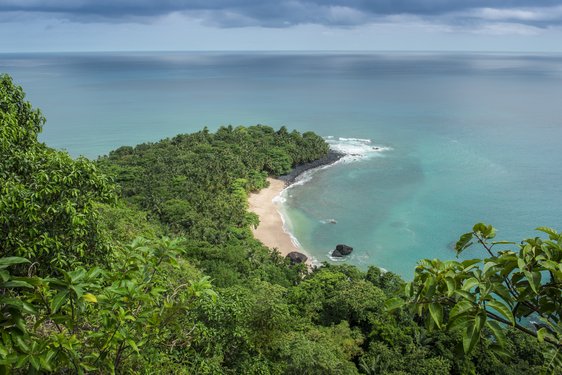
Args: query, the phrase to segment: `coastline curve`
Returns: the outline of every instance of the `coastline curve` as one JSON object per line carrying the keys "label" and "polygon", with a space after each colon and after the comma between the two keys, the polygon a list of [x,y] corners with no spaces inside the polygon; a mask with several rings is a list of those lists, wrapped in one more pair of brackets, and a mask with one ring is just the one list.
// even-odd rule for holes
{"label": "coastline curve", "polygon": [[391,149],[390,147],[372,146],[371,140],[355,138],[342,138],[326,137],[325,139],[330,146],[330,150],[324,158],[297,166],[289,174],[273,178],[268,178],[270,186],[256,193],[252,193],[249,198],[250,210],[258,215],[260,219],[260,225],[252,231],[255,237],[268,247],[276,249],[284,256],[293,251],[301,252],[308,257],[307,266],[318,266],[322,263],[303,247],[292,231],[290,218],[284,209],[284,205],[288,197],[289,191],[293,187],[305,184],[312,179],[315,173],[340,163],[348,163],[358,161]]}

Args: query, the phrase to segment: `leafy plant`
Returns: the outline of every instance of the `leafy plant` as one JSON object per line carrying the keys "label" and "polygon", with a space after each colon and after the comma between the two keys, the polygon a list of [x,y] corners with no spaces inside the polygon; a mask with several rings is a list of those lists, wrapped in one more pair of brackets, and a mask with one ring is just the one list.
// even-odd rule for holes
{"label": "leafy plant", "polygon": [[0,258],[0,291],[0,325],[3,329],[0,345],[0,370],[5,372],[12,368],[34,371],[72,371],[78,373],[97,371],[112,373],[118,372],[121,368],[134,366],[135,362],[144,355],[141,349],[151,343],[164,327],[171,324],[198,300],[208,298],[215,301],[217,297],[207,276],[196,280],[187,280],[178,285],[170,269],[180,270],[180,265],[176,259],[181,252],[181,239],[164,238],[154,241],[138,239],[118,252],[115,257],[116,267],[106,270],[96,267],[87,270],[81,267],[71,271],[59,270],[61,277],[13,277],[7,267],[31,263],[24,258],[10,257]]}
{"label": "leafy plant", "polygon": [[45,120],[40,111],[32,109],[31,104],[25,100],[25,95],[22,89],[14,84],[9,76],[0,74],[0,249],[3,256],[20,256],[41,264],[40,271],[45,274],[61,267],[67,268],[75,263],[87,264],[94,259],[97,264],[105,261],[108,253],[108,245],[102,232],[99,228],[99,219],[96,204],[101,202],[110,203],[115,201],[115,187],[107,176],[99,172],[97,166],[85,158],[72,159],[66,152],[56,151],[39,142],[37,137]]}
{"label": "leafy plant", "polygon": [[551,228],[541,227],[536,229],[548,235],[547,239],[537,237],[523,240],[516,251],[505,247],[516,245],[512,242],[493,241],[496,231],[492,226],[479,223],[474,226],[472,231],[462,235],[455,246],[458,255],[476,242],[483,248],[487,256],[483,259],[471,259],[459,261],[421,260],[416,268],[414,280],[405,287],[405,300],[397,296],[387,301],[387,307],[392,310],[409,303],[424,320],[429,328],[440,328],[452,331],[458,330],[462,332],[464,353],[473,351],[477,343],[483,340],[491,341],[491,347],[499,356],[510,356],[505,350],[505,328],[510,327],[535,338],[549,347],[545,357],[545,371],[550,372],[560,368],[562,357],[562,235]]}

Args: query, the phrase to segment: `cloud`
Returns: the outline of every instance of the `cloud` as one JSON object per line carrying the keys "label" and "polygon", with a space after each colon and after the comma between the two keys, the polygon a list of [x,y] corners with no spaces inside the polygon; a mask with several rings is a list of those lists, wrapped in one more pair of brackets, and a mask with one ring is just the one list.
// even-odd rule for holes
{"label": "cloud", "polygon": [[473,12],[474,17],[486,20],[503,21],[514,21],[526,23],[541,23],[545,24],[554,23],[558,23],[562,18],[562,5],[556,6],[541,8],[502,9],[494,8],[482,8],[478,9]]}
{"label": "cloud", "polygon": [[555,25],[560,25],[562,20],[562,7],[559,0],[0,0],[0,14],[50,13],[58,17],[80,22],[96,21],[111,22],[149,22],[153,19],[167,15],[177,13],[201,20],[205,24],[223,28],[254,26],[273,28],[281,28],[304,24],[313,24],[340,27],[350,27],[368,24],[399,22],[404,19],[417,20],[421,23],[442,25],[455,30],[468,29],[473,26],[475,30],[499,30],[529,33]]}
{"label": "cloud", "polygon": [[528,25],[516,23],[492,23],[488,24],[484,24],[480,27],[470,30],[470,32],[483,34],[490,35],[517,35],[528,36],[539,35],[541,30],[536,27]]}

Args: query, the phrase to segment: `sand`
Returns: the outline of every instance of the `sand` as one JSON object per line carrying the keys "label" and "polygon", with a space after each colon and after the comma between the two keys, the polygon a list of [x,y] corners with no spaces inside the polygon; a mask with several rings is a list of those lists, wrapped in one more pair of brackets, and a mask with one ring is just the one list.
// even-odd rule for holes
{"label": "sand", "polygon": [[[259,215],[260,223],[257,228],[253,228],[252,231],[256,239],[260,240],[264,245],[272,249],[276,249],[284,256],[293,251],[297,251],[306,254],[303,250],[299,248],[293,243],[289,234],[284,231],[282,218],[278,210],[278,204],[272,201],[285,187],[285,182],[278,179],[268,178],[270,185],[256,193],[251,193],[249,197],[249,210]],[[310,262],[310,256],[308,263]]]}

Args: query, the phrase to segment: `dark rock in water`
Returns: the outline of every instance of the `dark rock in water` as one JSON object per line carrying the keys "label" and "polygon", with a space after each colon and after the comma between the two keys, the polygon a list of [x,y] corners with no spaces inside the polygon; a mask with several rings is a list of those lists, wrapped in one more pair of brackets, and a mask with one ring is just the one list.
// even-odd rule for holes
{"label": "dark rock in water", "polygon": [[331,224],[335,224],[338,222],[334,219],[330,219],[327,221]]}
{"label": "dark rock in water", "polygon": [[290,259],[291,263],[291,264],[295,264],[304,263],[308,260],[307,256],[299,252],[290,252],[286,257]]}
{"label": "dark rock in water", "polygon": [[336,246],[336,250],[337,250],[343,255],[349,255],[353,250],[353,248],[349,246],[343,244],[339,244]]}
{"label": "dark rock in water", "polygon": [[333,250],[332,255],[332,257],[343,257],[343,255],[337,250]]}
{"label": "dark rock in water", "polygon": [[332,252],[332,256],[335,257],[340,257],[348,255],[353,251],[353,248],[349,246],[343,244],[339,244],[335,247],[337,248]]}

